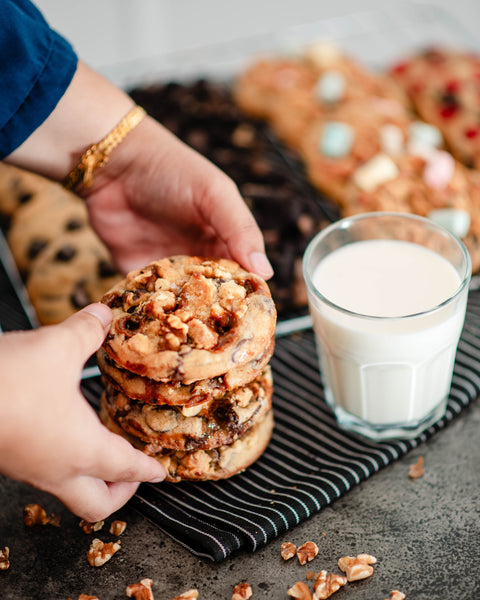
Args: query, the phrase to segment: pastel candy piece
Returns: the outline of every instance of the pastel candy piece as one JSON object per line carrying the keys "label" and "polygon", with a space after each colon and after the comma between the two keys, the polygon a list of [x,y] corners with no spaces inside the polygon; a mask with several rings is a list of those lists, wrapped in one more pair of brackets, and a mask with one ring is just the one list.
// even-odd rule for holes
{"label": "pastel candy piece", "polygon": [[443,143],[443,138],[439,129],[433,125],[420,121],[414,121],[409,126],[409,136],[412,142],[432,148],[439,148]]}
{"label": "pastel candy piece", "polygon": [[379,133],[380,137],[380,144],[385,154],[396,155],[402,154],[404,142],[403,132],[399,126],[392,124],[385,124],[381,126]]}
{"label": "pastel candy piece", "polygon": [[443,189],[448,185],[452,178],[455,170],[455,162],[452,156],[448,152],[442,151],[436,151],[428,159],[423,171],[423,178],[426,184],[431,188],[439,190]]}
{"label": "pastel candy piece", "polygon": [[374,191],[377,187],[388,181],[395,179],[399,173],[398,167],[389,156],[383,153],[379,153],[367,162],[362,165],[355,171],[353,176],[354,182],[359,188],[365,191],[370,192]]}
{"label": "pastel candy piece", "polygon": [[316,97],[321,102],[331,104],[340,101],[344,97],[346,85],[345,77],[338,71],[330,70],[323,73],[319,78],[316,85]]}
{"label": "pastel candy piece", "polygon": [[305,52],[305,58],[311,62],[315,66],[322,68],[329,67],[335,64],[341,57],[341,53],[338,47],[333,42],[326,40],[321,41],[309,45]]}
{"label": "pastel candy piece", "polygon": [[470,216],[466,211],[460,209],[447,208],[443,209],[437,209],[433,210],[427,215],[430,220],[444,227],[459,238],[462,238],[466,236],[469,230],[471,221]]}
{"label": "pastel candy piece", "polygon": [[330,121],[325,124],[323,128],[319,143],[319,151],[326,156],[333,158],[340,158],[348,154],[353,144],[354,134],[352,127],[346,123],[334,121]]}

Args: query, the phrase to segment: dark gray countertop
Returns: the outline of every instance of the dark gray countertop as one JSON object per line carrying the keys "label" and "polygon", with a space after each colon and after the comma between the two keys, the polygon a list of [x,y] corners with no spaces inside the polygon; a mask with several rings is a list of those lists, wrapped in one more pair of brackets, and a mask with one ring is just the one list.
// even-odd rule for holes
{"label": "dark gray countertop", "polygon": [[[477,401],[456,420],[426,443],[351,490],[333,504],[254,554],[238,554],[219,564],[205,562],[195,557],[127,505],[107,521],[105,528],[97,534],[86,535],[78,525],[79,521],[51,497],[24,484],[0,477],[0,547],[9,546],[11,562],[10,570],[0,572],[0,600],[58,599],[77,598],[82,593],[96,595],[101,600],[126,598],[125,587],[146,577],[153,579],[155,600],[168,600],[193,587],[199,589],[199,600],[230,599],[234,585],[247,580],[253,588],[253,598],[287,599],[287,589],[298,580],[305,581],[306,570],[339,572],[336,563],[338,557],[365,552],[372,554],[378,559],[372,578],[349,584],[334,595],[335,600],[384,600],[392,589],[399,589],[407,593],[407,600],[447,599],[470,600],[480,598],[480,578],[478,567],[480,560],[480,403]],[[112,518],[124,519],[129,524],[121,537],[121,550],[104,566],[95,569],[88,564],[86,554],[93,535],[106,540],[114,539],[107,531]],[[292,541],[298,545],[308,540],[315,541],[319,547],[319,555],[307,566],[301,566],[295,558],[285,563],[280,556],[281,542]],[[61,524],[59,528],[48,525],[26,528],[23,522],[23,506],[39,502],[50,513],[61,513]],[[408,477],[408,469],[420,456],[424,457],[425,475],[414,481]]]}

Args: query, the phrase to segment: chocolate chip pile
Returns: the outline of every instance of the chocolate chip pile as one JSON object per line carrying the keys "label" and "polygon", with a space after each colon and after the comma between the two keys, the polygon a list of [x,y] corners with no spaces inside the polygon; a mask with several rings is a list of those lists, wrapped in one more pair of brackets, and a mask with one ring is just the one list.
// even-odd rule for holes
{"label": "chocolate chip pile", "polygon": [[104,343],[97,355],[105,386],[100,415],[105,425],[163,464],[169,481],[223,479],[242,471],[260,456],[269,442],[273,426],[271,403],[273,384],[268,363],[273,352],[276,312],[267,284],[259,277],[245,271],[235,262],[224,259],[216,261],[199,257],[175,256],[151,263],[139,271],[132,271],[101,300],[113,310],[113,321]]}
{"label": "chocolate chip pile", "polygon": [[[332,210],[332,204],[321,198],[306,182],[302,174],[301,167],[291,155],[274,140],[269,137],[268,131],[263,124],[244,115],[235,104],[230,87],[211,80],[199,79],[191,83],[183,84],[174,82],[133,89],[130,94],[138,104],[181,139],[212,161],[229,175],[236,183],[257,221],[264,235],[266,250],[275,272],[269,285],[280,316],[306,308],[307,302],[301,270],[301,257],[312,236],[329,222],[322,207]],[[333,209],[333,215],[339,214]]]}

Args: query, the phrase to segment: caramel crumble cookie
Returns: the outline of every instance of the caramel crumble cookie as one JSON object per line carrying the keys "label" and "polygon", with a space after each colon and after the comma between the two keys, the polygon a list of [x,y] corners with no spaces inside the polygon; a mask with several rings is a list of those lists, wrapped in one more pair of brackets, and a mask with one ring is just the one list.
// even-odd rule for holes
{"label": "caramel crumble cookie", "polygon": [[153,404],[182,405],[183,408],[193,408],[208,401],[222,397],[229,391],[249,383],[260,375],[267,365],[273,353],[275,342],[273,336],[266,349],[257,357],[243,366],[232,369],[226,373],[215,378],[199,380],[187,385],[177,382],[162,382],[138,375],[120,367],[110,358],[102,347],[97,353],[97,359],[98,365],[105,379],[120,391],[130,398]]}
{"label": "caramel crumble cookie", "polygon": [[189,408],[180,406],[152,405],[130,399],[110,385],[106,384],[105,406],[111,419],[121,426],[123,430],[148,444],[148,452],[157,452],[163,448],[189,451],[199,449],[210,449],[229,444],[242,435],[270,409],[273,386],[270,369],[268,366],[260,377],[246,385],[229,392],[223,397]]}
{"label": "caramel crumble cookie", "polygon": [[223,259],[215,260],[180,255],[155,261],[140,270],[131,272],[105,295],[101,300],[113,310],[113,321],[103,347],[117,365],[137,374],[159,381],[178,381],[184,384],[221,375],[232,369],[245,365],[260,355],[269,344],[274,332],[276,320],[276,310],[267,285],[260,277],[244,270],[234,261]]}

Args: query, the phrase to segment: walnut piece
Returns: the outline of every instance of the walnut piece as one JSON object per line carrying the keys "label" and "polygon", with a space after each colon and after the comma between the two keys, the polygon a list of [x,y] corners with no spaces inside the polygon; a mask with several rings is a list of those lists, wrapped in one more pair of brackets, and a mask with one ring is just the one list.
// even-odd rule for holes
{"label": "walnut piece", "polygon": [[173,600],[196,600],[198,597],[198,590],[194,589],[191,589],[172,599]]}
{"label": "walnut piece", "polygon": [[148,578],[146,578],[137,583],[132,584],[126,587],[126,593],[127,597],[131,598],[135,598],[137,600],[154,600],[154,598],[152,590],[153,580]]}
{"label": "walnut piece", "polygon": [[85,520],[82,519],[79,524],[80,528],[87,534],[98,531],[103,527],[104,523],[104,521],[93,522],[89,522]]}
{"label": "walnut piece", "polygon": [[109,531],[112,535],[118,536],[122,534],[125,530],[128,524],[124,521],[118,520],[114,520],[111,525]]}
{"label": "walnut piece", "polygon": [[9,546],[8,548],[7,546],[0,550],[0,570],[6,570],[10,567],[9,554]]}
{"label": "walnut piece", "polygon": [[24,524],[29,527],[37,525],[43,525],[48,524],[49,520],[46,512],[42,506],[38,504],[29,504],[24,507],[23,515],[24,519]]}
{"label": "walnut piece", "polygon": [[327,574],[327,570],[322,570],[318,575],[313,587],[314,595],[314,600],[325,600],[347,583],[347,578],[333,573]]}
{"label": "walnut piece", "polygon": [[362,553],[355,557],[347,556],[343,557],[338,560],[338,565],[341,570],[346,573],[348,583],[349,582],[364,579],[370,577],[373,573],[373,569],[372,564],[376,563],[376,558],[368,554]]}
{"label": "walnut piece", "polygon": [[299,561],[302,566],[314,559],[317,555],[319,550],[317,545],[313,541],[308,541],[301,545],[297,550],[297,556]]}
{"label": "walnut piece", "polygon": [[92,542],[87,554],[87,558],[90,565],[97,567],[101,566],[111,559],[116,552],[120,549],[120,541],[104,543],[96,537]]}
{"label": "walnut piece", "polygon": [[99,597],[86,594],[84,594],[83,593],[79,595],[78,600],[99,600]]}
{"label": "walnut piece", "polygon": [[299,581],[293,585],[287,592],[288,595],[296,600],[314,600],[311,592],[307,585],[303,582]]}
{"label": "walnut piece", "polygon": [[409,468],[409,472],[408,474],[411,479],[415,479],[420,477],[423,476],[424,472],[423,463],[423,457],[421,456],[415,464],[411,464]]}
{"label": "walnut piece", "polygon": [[288,560],[295,556],[296,554],[296,545],[290,542],[286,542],[281,544],[281,555],[284,560]]}
{"label": "walnut piece", "polygon": [[233,591],[232,596],[232,600],[247,600],[252,597],[253,592],[251,587],[247,582],[243,582],[236,585]]}
{"label": "walnut piece", "polygon": [[404,593],[398,590],[392,590],[390,593],[389,597],[384,600],[405,600],[406,596]]}

